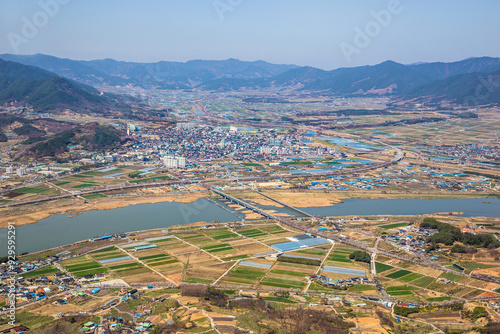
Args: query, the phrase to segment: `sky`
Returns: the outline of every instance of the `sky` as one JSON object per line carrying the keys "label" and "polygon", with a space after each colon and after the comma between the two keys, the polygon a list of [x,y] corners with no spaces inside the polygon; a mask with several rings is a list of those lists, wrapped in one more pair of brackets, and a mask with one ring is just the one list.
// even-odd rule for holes
{"label": "sky", "polygon": [[500,57],[500,19],[500,0],[471,1],[467,0],[244,0],[0,0],[0,53],[27,54],[43,53],[63,58],[86,60],[110,58],[132,62],[185,61],[196,59],[219,60],[231,58],[250,61],[263,60],[273,63],[312,66],[328,70],[337,68],[376,64],[388,60],[407,64],[419,62],[456,61],[471,57],[487,56]]}

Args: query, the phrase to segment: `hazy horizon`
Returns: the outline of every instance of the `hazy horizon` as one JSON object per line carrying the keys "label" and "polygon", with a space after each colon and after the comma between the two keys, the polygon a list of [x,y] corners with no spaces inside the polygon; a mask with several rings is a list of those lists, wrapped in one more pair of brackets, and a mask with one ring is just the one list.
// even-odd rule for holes
{"label": "hazy horizon", "polygon": [[64,0],[49,0],[29,1],[5,0],[0,3],[0,53],[24,54],[29,55],[39,53],[77,60],[113,59],[123,61],[149,63],[160,61],[221,60],[232,58],[248,61],[262,60],[270,63],[317,67],[326,70],[376,64],[389,60],[404,64],[427,62],[452,62],[474,57],[500,57],[500,39],[493,32],[498,30],[497,14],[500,10],[500,2],[486,0],[480,4],[463,1],[442,0],[438,3],[428,0],[415,1],[393,0],[347,3],[339,1],[319,0],[308,2],[294,0],[266,2],[262,0],[195,0],[188,2],[177,0],[164,1],[152,0],[141,2],[130,0],[86,1]]}
{"label": "hazy horizon", "polygon": [[[380,64],[387,61],[391,61],[398,62],[391,59],[387,59],[373,64],[364,64],[348,66],[344,66],[336,68],[328,69],[322,69],[322,68],[309,65],[303,65],[288,63],[276,63],[268,61],[264,59],[249,60],[245,59],[240,59],[232,57],[223,59],[191,59],[183,61],[179,61],[166,59],[162,59],[155,61],[148,62],[144,62],[129,60],[125,60],[108,57],[91,59],[79,59],[64,57],[62,57],[55,55],[39,53],[31,54],[0,53],[1,54],[9,54],[19,56],[35,56],[38,54],[46,56],[72,60],[77,61],[99,61],[109,59],[120,62],[138,63],[147,64],[153,64],[159,62],[170,62],[185,63],[193,61],[226,61],[232,59],[245,62],[252,62],[263,61],[271,64],[278,65],[295,65],[300,67],[305,66],[314,67],[323,70],[327,71],[342,68],[356,67],[365,66],[372,66]],[[412,63],[399,63],[404,65],[414,65],[434,63],[451,63],[463,61],[470,59],[485,58],[500,58],[500,57],[486,55],[482,56],[473,56],[465,58],[448,61],[439,61],[439,60],[430,62],[418,61]]]}

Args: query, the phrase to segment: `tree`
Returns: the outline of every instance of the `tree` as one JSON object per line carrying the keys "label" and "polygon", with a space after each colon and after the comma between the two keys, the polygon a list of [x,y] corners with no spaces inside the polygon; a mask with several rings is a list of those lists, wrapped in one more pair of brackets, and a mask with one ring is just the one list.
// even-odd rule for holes
{"label": "tree", "polygon": [[456,244],[454,245],[453,246],[450,251],[453,253],[466,253],[466,247],[464,245]]}
{"label": "tree", "polygon": [[358,250],[360,251],[355,251],[349,255],[349,259],[352,259],[356,261],[361,262],[370,263],[371,259],[371,258],[370,254],[364,251],[362,251]]}

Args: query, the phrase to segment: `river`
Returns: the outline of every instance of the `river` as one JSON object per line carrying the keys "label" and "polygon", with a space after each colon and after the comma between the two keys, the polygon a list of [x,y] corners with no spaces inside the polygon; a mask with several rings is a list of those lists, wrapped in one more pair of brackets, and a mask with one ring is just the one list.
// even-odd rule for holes
{"label": "river", "polygon": [[[167,228],[174,225],[187,224],[202,221],[208,222],[218,220],[225,222],[240,221],[241,214],[236,213],[232,207],[228,210],[235,212],[238,216],[205,199],[201,199],[195,202],[186,204],[171,202],[133,205],[121,208],[101,211],[88,211],[72,218],[65,214],[52,216],[37,223],[16,227],[16,247],[17,253],[30,252],[58,246],[93,237],[108,234],[158,228]],[[408,215],[427,214],[439,212],[464,212],[465,217],[479,216],[492,217],[500,217],[500,198],[469,198],[465,199],[347,199],[342,203],[326,207],[300,208],[310,214],[320,216],[337,216],[354,215],[358,216],[381,215]],[[0,256],[5,256],[7,252],[7,229],[0,229]],[[299,214],[289,209],[270,206],[256,205],[263,209],[271,209],[281,212],[299,216]],[[222,200],[216,203],[223,204]]]}
{"label": "river", "polygon": [[[186,204],[174,202],[132,205],[121,208],[100,211],[96,210],[84,212],[77,216],[70,218],[68,214],[53,215],[36,223],[16,227],[16,253],[30,252],[59,246],[101,235],[159,228],[167,228],[174,225],[187,224],[203,221],[209,222],[219,220],[223,222],[241,221],[235,215],[205,199],[201,199],[194,202]],[[7,229],[0,229],[0,256],[5,256],[7,252]]]}

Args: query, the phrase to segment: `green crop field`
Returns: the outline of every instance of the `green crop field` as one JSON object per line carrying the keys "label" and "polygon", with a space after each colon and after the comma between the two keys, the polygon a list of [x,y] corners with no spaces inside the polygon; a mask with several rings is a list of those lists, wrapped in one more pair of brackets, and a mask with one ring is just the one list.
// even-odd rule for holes
{"label": "green crop field", "polygon": [[238,235],[232,232],[225,230],[222,231],[206,232],[205,233],[206,235],[216,240],[226,239],[238,237]]}
{"label": "green crop field", "polygon": [[314,163],[311,161],[293,161],[291,162],[287,162],[281,163],[286,166],[305,165],[310,165]]}
{"label": "green crop field", "polygon": [[114,246],[112,246],[107,248],[106,248],[92,252],[91,254],[94,254],[106,252],[118,249]]}
{"label": "green crop field", "polygon": [[432,302],[439,302],[451,300],[453,298],[446,296],[441,297],[429,298],[428,297],[427,301]]}
{"label": "green crop field", "polygon": [[78,277],[83,277],[87,275],[94,275],[100,273],[107,273],[108,271],[106,268],[102,267],[98,269],[87,270],[85,271],[80,271],[73,274]]}
{"label": "green crop field", "polygon": [[173,238],[164,238],[166,239],[162,239],[156,240],[150,243],[159,243],[163,244],[171,242],[175,242],[177,244],[183,244],[183,242],[178,240],[179,239]]}
{"label": "green crop field", "polygon": [[280,278],[266,277],[261,281],[261,285],[277,287],[286,288],[302,289],[303,288],[307,285],[305,282],[289,280],[282,279]]}
{"label": "green crop field", "polygon": [[406,275],[398,279],[401,281],[408,283],[419,278],[423,277],[424,275],[416,273],[413,273]]}
{"label": "green crop field", "polygon": [[107,253],[92,255],[92,257],[99,261],[111,259],[124,256],[125,255],[121,252],[107,252]]}
{"label": "green crop field", "polygon": [[354,285],[350,287],[349,286],[348,291],[355,292],[372,291],[376,291],[376,287],[372,285]]}
{"label": "green crop field", "polygon": [[62,181],[60,182],[54,183],[54,185],[59,186],[60,186],[71,183],[72,182],[66,181]]}
{"label": "green crop field", "polygon": [[24,273],[23,273],[20,275],[24,278],[29,278],[38,276],[43,275],[48,276],[52,275],[56,273],[60,273],[60,270],[59,270],[55,267],[51,265],[50,266]]}
{"label": "green crop field", "polygon": [[412,294],[412,291],[418,289],[408,286],[396,286],[392,287],[389,287],[386,289],[388,294],[392,295],[393,296],[401,296],[408,295]]}
{"label": "green crop field", "polygon": [[234,248],[230,246],[226,247],[220,248],[209,250],[208,251],[209,253],[213,253],[224,252],[230,250],[234,250]]}
{"label": "green crop field", "polygon": [[102,172],[94,171],[87,171],[89,172],[85,172],[78,175],[92,176],[103,175],[103,173]]}
{"label": "green crop field", "polygon": [[[201,237],[197,237],[197,239],[189,239],[188,242],[194,245],[201,245],[209,243],[213,243],[213,239],[203,236]],[[185,239],[187,238],[183,238],[181,239]]]}
{"label": "green crop field", "polygon": [[179,238],[184,239],[188,239],[199,238],[203,236],[199,234],[195,234],[195,235],[182,236],[178,236]]}
{"label": "green crop field", "polygon": [[258,229],[248,229],[250,230],[238,231],[238,233],[246,237],[252,238],[255,237],[268,235],[262,231]]}
{"label": "green crop field", "polygon": [[156,254],[158,255],[153,255],[141,257],[137,258],[142,261],[146,260],[157,259],[164,259],[170,257],[169,255],[165,254]]}
{"label": "green crop field", "polygon": [[85,265],[74,265],[65,267],[65,269],[69,271],[70,272],[75,272],[87,270],[94,269],[102,267],[99,263],[95,262],[96,263],[93,263]]}
{"label": "green crop field", "polygon": [[223,260],[228,261],[244,259],[249,258],[250,256],[246,254],[244,254],[242,255],[232,256],[223,258]]}
{"label": "green crop field", "polygon": [[486,269],[494,267],[498,267],[494,265],[483,264],[485,263],[469,262],[461,262],[457,264],[466,269],[469,271],[480,269]]}
{"label": "green crop field", "polygon": [[159,180],[172,179],[170,178],[172,177],[165,175],[161,176],[153,177],[141,179],[128,181],[130,183],[137,183],[150,182],[155,180]]}
{"label": "green crop field", "polygon": [[108,267],[108,269],[113,270],[118,270],[127,268],[130,269],[135,269],[144,267],[140,264],[136,262],[131,262],[133,263],[129,263],[118,265]]}
{"label": "green crop field", "polygon": [[114,271],[113,273],[118,275],[121,277],[133,276],[134,275],[146,273],[151,273],[150,269],[149,269],[145,267],[136,267],[134,268],[128,268]]}
{"label": "green crop field", "polygon": [[201,249],[209,251],[210,250],[214,249],[227,247],[231,247],[230,245],[226,243],[221,243],[223,244],[219,244],[207,246],[201,247]]}
{"label": "green crop field", "polygon": [[334,249],[328,258],[329,261],[340,262],[348,263],[352,263],[353,262],[349,259],[349,255],[353,252],[352,251],[345,249]]}
{"label": "green crop field", "polygon": [[102,268],[102,266],[96,261],[90,260],[83,258],[79,258],[77,259],[71,259],[67,261],[68,262],[64,261],[61,263],[65,268],[65,269],[71,272],[73,272],[84,271],[93,269]]}
{"label": "green crop field", "polygon": [[164,239],[157,239],[149,242],[150,244],[161,243],[168,242],[172,241],[177,240],[177,239],[169,237],[165,237]]}
{"label": "green crop field", "polygon": [[226,276],[224,280],[229,282],[247,284],[254,284],[259,279],[263,277],[267,271],[267,269],[253,268],[244,266],[240,266],[231,270]]}
{"label": "green crop field", "polygon": [[106,195],[99,193],[95,194],[93,194],[81,196],[87,199],[95,199],[108,197]]}
{"label": "green crop field", "polygon": [[268,301],[278,302],[283,303],[291,304],[295,304],[298,302],[289,299],[277,297],[264,297],[261,299]]}
{"label": "green crop field", "polygon": [[434,277],[424,276],[412,282],[412,284],[417,286],[425,288],[426,287],[431,283],[434,281]]}
{"label": "green crop field", "polygon": [[300,250],[296,251],[296,253],[312,255],[322,256],[326,255],[326,252],[324,251],[319,251],[311,249],[307,249],[305,250]]}
{"label": "green crop field", "polygon": [[448,279],[452,281],[458,282],[466,278],[467,277],[465,277],[455,274],[447,272],[445,272],[438,277],[443,278],[444,278]]}
{"label": "green crop field", "polygon": [[307,275],[307,274],[299,272],[290,271],[277,269],[272,269],[270,272],[274,274],[280,275],[284,275],[302,277],[306,277]]}
{"label": "green crop field", "polygon": [[84,183],[82,184],[81,184],[71,187],[73,189],[77,189],[81,188],[90,187],[96,186],[96,183]]}
{"label": "green crop field", "polygon": [[375,262],[375,264],[376,272],[379,273],[393,269],[394,267],[391,266],[383,263],[377,262]]}
{"label": "green crop field", "polygon": [[156,262],[147,263],[149,267],[154,267],[166,265],[174,263],[179,263],[180,261],[176,259],[170,259],[168,260]]}
{"label": "green crop field", "polygon": [[192,283],[196,283],[209,284],[213,283],[213,280],[200,278],[194,277],[184,277],[183,282]]}
{"label": "green crop field", "polygon": [[410,274],[411,272],[407,270],[400,270],[393,273],[386,276],[386,277],[394,279],[397,279],[406,275]]}
{"label": "green crop field", "polygon": [[32,194],[39,194],[49,190],[50,189],[44,188],[26,187],[18,189],[11,191],[15,193]]}
{"label": "green crop field", "polygon": [[401,227],[407,226],[410,224],[406,223],[395,223],[393,224],[392,224],[381,226],[378,227],[384,229],[389,229]]}
{"label": "green crop field", "polygon": [[276,225],[272,225],[274,226],[263,226],[258,228],[264,232],[274,234],[289,232],[281,227],[282,226]]}

